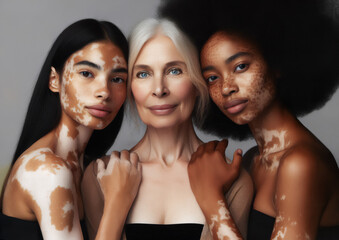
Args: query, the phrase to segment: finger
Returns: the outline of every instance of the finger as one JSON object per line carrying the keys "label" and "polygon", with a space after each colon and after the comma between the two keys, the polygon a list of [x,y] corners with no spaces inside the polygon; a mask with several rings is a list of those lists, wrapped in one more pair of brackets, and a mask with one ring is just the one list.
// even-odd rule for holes
{"label": "finger", "polygon": [[241,164],[242,160],[242,150],[240,149],[238,149],[234,152],[233,157],[232,166],[236,169],[240,169]]}
{"label": "finger", "polygon": [[216,146],[215,150],[220,152],[221,153],[223,154],[221,155],[225,155],[225,152],[228,145],[228,141],[227,139],[223,139],[223,140],[218,142]]}
{"label": "finger", "polygon": [[136,168],[138,167],[139,162],[139,158],[137,154],[138,153],[133,152],[131,153],[130,154],[130,161],[132,165]]}
{"label": "finger", "polygon": [[122,150],[120,154],[120,158],[121,160],[125,160],[130,161],[130,153],[126,150]]}
{"label": "finger", "polygon": [[215,149],[217,145],[218,141],[214,140],[215,141],[211,141],[207,143],[205,143],[205,152],[210,152],[215,151]]}
{"label": "finger", "polygon": [[116,162],[117,162],[119,158],[117,157],[118,153],[119,152],[115,152],[114,155],[112,152],[111,157],[106,168],[106,174],[110,174],[112,173]]}
{"label": "finger", "polygon": [[100,159],[98,159],[96,160],[97,166],[97,178],[100,179],[103,177],[105,170],[105,166],[104,162]]}
{"label": "finger", "polygon": [[117,160],[120,159],[120,152],[116,151],[113,151],[111,154],[111,158],[113,158]]}

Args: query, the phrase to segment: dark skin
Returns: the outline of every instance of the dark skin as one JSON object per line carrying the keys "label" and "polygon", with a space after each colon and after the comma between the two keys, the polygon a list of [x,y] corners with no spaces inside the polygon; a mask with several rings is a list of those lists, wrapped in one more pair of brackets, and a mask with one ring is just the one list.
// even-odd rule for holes
{"label": "dark skin", "polygon": [[[318,227],[334,226],[339,225],[339,191],[337,187],[339,183],[339,172],[335,159],[328,149],[283,106],[276,97],[273,74],[269,74],[266,63],[259,52],[253,44],[235,35],[231,35],[224,32],[218,32],[209,39],[203,48],[201,54],[201,61],[204,77],[207,81],[211,97],[223,113],[237,124],[248,124],[258,145],[245,154],[244,161],[248,167],[254,182],[256,193],[253,208],[276,219],[271,239],[316,239]],[[201,205],[203,212],[212,212],[218,205],[215,199],[219,197],[222,192],[220,184],[225,183],[230,183],[219,177],[219,184],[215,184],[215,188],[200,194],[195,197],[213,195]],[[220,161],[224,158],[205,150],[211,157],[220,158],[213,167],[201,169],[200,175],[212,176],[228,163]],[[208,156],[201,152],[198,161],[205,161]],[[198,173],[190,174],[190,181],[196,181],[193,175]],[[238,105],[229,105],[236,100]],[[224,174],[231,174],[226,171],[224,167]],[[214,239],[219,239],[214,233]]]}
{"label": "dark skin", "polygon": [[[219,229],[223,227],[227,229],[227,233],[240,238],[241,235],[234,223],[231,216],[227,219],[220,219],[217,223],[213,220],[213,216],[217,216],[222,207],[213,203],[223,202],[225,205],[225,209],[228,215],[230,215],[229,211],[227,211],[227,206],[224,194],[224,192],[228,190],[233,182],[238,178],[240,172],[240,168],[242,157],[242,151],[239,149],[234,152],[233,160],[231,164],[225,164],[226,162],[225,151],[228,144],[228,140],[219,141],[212,141],[208,143],[200,145],[196,152],[192,154],[192,156],[188,166],[188,171],[191,187],[200,207],[201,207],[205,216],[206,220],[210,227],[210,229],[214,237],[218,236]],[[226,237],[226,234],[220,234]],[[211,186],[215,186],[212,189]],[[205,174],[200,174],[202,172]]]}

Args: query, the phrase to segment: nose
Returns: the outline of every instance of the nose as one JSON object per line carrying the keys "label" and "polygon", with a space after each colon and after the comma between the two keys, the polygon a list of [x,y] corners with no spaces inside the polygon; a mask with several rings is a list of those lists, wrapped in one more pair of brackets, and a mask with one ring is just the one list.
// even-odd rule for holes
{"label": "nose", "polygon": [[226,97],[227,96],[229,96],[239,91],[239,89],[237,85],[234,81],[233,79],[229,78],[225,77],[227,78],[224,78],[221,88],[222,95]]}
{"label": "nose", "polygon": [[162,77],[157,80],[155,80],[152,92],[152,96],[154,96],[160,98],[168,95],[169,94],[169,90],[166,85],[165,83],[165,79],[162,78]]}
{"label": "nose", "polygon": [[108,88],[108,84],[107,81],[103,81],[105,82],[101,82],[99,86],[98,84],[98,87],[95,92],[95,97],[99,99],[105,100],[109,98],[110,94],[110,92]]}

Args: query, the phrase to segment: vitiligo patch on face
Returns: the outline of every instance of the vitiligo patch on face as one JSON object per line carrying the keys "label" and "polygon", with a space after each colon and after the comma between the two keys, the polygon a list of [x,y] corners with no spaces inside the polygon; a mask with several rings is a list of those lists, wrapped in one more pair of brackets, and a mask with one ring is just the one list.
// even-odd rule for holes
{"label": "vitiligo patch on face", "polygon": [[64,188],[60,187],[58,187],[51,193],[50,197],[50,201],[51,203],[50,208],[51,222],[55,227],[58,230],[62,230],[68,227],[68,231],[71,231],[73,227],[74,209],[74,201],[72,193],[73,192],[69,189]]}
{"label": "vitiligo patch on face", "polygon": [[[226,207],[224,201],[219,199],[218,203],[219,209],[217,214],[211,216],[211,223],[209,226],[211,231],[213,232],[213,231],[217,233],[218,239],[240,239],[240,238],[236,233],[235,226],[232,220],[231,219],[230,213]],[[226,219],[226,224],[225,222]]]}
{"label": "vitiligo patch on face", "polygon": [[119,67],[126,66],[126,63],[124,58],[117,55],[118,56],[116,56],[112,58],[113,64],[113,68],[117,68]]}
{"label": "vitiligo patch on face", "polygon": [[[41,211],[40,225],[43,232],[48,232],[52,234],[59,230],[52,223],[52,218],[51,207],[54,203],[48,200],[55,198],[52,193],[57,189],[61,188],[68,191],[67,196],[72,192],[73,180],[72,174],[67,164],[60,158],[54,155],[50,148],[41,148],[23,155],[19,160],[20,164],[11,181],[17,181],[22,189],[30,195],[33,202],[35,202]],[[68,231],[68,229],[64,229],[62,231]],[[71,202],[74,200],[68,200]]]}

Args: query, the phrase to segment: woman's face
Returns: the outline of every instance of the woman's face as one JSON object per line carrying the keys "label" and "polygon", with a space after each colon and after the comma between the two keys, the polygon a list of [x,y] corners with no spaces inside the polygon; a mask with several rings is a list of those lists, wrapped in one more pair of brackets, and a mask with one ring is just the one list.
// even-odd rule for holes
{"label": "woman's face", "polygon": [[233,121],[238,124],[245,124],[249,123],[259,115],[273,100],[275,93],[275,87],[273,81],[268,73],[267,65],[257,48],[251,43],[240,37],[222,32],[216,32],[207,42],[204,46],[201,53],[201,65],[204,78],[207,82],[211,98],[224,114]]}
{"label": "woman's face", "polygon": [[194,107],[196,95],[196,91],[191,81],[185,61],[174,45],[170,38],[162,35],[157,35],[145,43],[140,52],[133,67],[131,87],[137,109],[142,121],[147,125],[157,128],[163,128],[175,126],[188,120],[191,116]]}
{"label": "woman's face", "polygon": [[108,41],[101,41],[89,44],[80,50],[71,55],[65,63],[61,81],[60,96],[62,108],[64,113],[77,122],[82,125],[87,126],[93,129],[102,129],[109,125],[115,117],[122,105],[126,97],[127,65],[122,52],[117,46]]}

